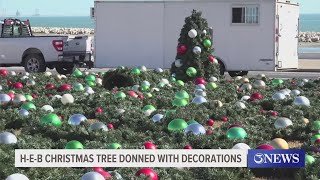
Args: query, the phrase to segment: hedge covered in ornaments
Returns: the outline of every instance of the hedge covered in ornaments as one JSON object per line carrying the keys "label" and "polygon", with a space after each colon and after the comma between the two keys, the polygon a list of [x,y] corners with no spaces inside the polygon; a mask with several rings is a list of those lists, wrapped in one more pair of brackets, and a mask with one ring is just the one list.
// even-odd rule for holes
{"label": "hedge covered in ornaments", "polygon": [[[150,167],[159,179],[254,179],[255,177],[301,179],[320,179],[318,149],[320,124],[318,120],[320,111],[319,86],[320,80],[304,80],[292,79],[284,80],[265,77],[224,79],[212,77],[204,79],[199,78],[189,82],[182,82],[171,76],[170,72],[159,69],[148,71],[143,67],[132,69],[122,68],[104,73],[86,73],[78,70],[70,76],[64,76],[47,74],[22,74],[0,70],[0,83],[1,87],[0,100],[1,104],[0,113],[0,179],[4,179],[10,175],[17,173],[23,174],[31,180],[72,180],[81,179],[86,173],[96,171],[90,168],[14,168],[14,149],[63,149],[67,148],[100,149],[112,148],[135,149],[150,146],[159,149],[181,149],[185,148],[202,149],[225,149],[250,147],[251,148],[302,148],[307,152],[305,169],[269,169],[227,168],[154,168]],[[149,179],[151,178],[136,175],[140,168],[118,168],[106,167],[102,169],[115,180],[121,176],[124,179]],[[110,85],[104,89],[108,77],[117,72],[132,77],[133,86],[117,87]],[[74,114],[82,114],[86,118],[78,122],[74,119]],[[199,133],[191,130],[189,126],[198,122]],[[174,125],[172,121],[186,122],[187,126]],[[92,126],[98,122],[106,126],[98,126]],[[4,131],[11,133],[14,137],[5,135]]]}

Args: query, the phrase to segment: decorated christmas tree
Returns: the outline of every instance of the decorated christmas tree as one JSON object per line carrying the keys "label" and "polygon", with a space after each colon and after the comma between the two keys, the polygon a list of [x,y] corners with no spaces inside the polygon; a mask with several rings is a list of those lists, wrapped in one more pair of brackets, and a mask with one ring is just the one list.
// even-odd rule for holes
{"label": "decorated christmas tree", "polygon": [[185,19],[185,24],[182,29],[178,41],[177,54],[176,59],[171,68],[171,73],[175,75],[176,79],[186,81],[191,81],[196,78],[208,78],[212,76],[216,77],[220,76],[220,66],[218,62],[214,57],[213,52],[214,51],[207,21],[203,18],[201,16],[202,13],[195,10],[193,10],[191,15]]}

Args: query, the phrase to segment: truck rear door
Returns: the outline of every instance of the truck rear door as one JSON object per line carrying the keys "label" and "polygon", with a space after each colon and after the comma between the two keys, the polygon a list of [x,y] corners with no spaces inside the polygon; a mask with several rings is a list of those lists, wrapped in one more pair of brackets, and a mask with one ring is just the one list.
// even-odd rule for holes
{"label": "truck rear door", "polygon": [[276,56],[278,67],[278,69],[298,69],[298,46],[299,24],[299,5],[295,4],[287,3],[283,2],[279,2],[277,4],[277,8],[276,31]]}

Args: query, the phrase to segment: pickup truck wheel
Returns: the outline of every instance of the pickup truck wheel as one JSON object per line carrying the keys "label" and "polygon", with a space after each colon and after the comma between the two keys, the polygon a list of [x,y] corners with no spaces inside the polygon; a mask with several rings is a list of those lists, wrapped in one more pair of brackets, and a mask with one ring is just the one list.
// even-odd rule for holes
{"label": "pickup truck wheel", "polygon": [[242,76],[244,76],[248,74],[248,71],[230,71],[228,72],[231,77]]}
{"label": "pickup truck wheel", "polygon": [[60,63],[62,64],[56,64],[55,69],[56,67],[56,71],[60,74],[66,75],[68,74],[72,74],[76,68],[76,66],[75,65],[71,63],[70,64],[64,63]]}
{"label": "pickup truck wheel", "polygon": [[28,54],[24,59],[24,65],[25,71],[32,73],[38,73],[45,72],[46,70],[46,65],[43,57],[39,54]]}

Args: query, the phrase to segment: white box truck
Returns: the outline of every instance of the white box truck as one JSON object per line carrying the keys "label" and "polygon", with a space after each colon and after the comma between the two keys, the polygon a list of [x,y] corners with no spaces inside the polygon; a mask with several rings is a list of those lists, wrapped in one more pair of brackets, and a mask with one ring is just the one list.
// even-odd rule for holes
{"label": "white box truck", "polygon": [[246,74],[250,71],[276,71],[280,69],[298,69],[298,45],[299,23],[299,4],[288,1],[278,0],[201,0],[167,1],[100,1],[96,1],[93,12],[96,24],[95,31],[95,67],[100,68],[111,68],[121,65],[130,67],[144,65],[149,68],[170,68],[176,57],[176,48],[178,44],[178,39],[186,17],[191,15],[193,9],[202,12],[202,16],[207,19],[209,26],[213,28],[212,34],[213,38],[214,54],[222,65],[223,70],[233,76]]}

